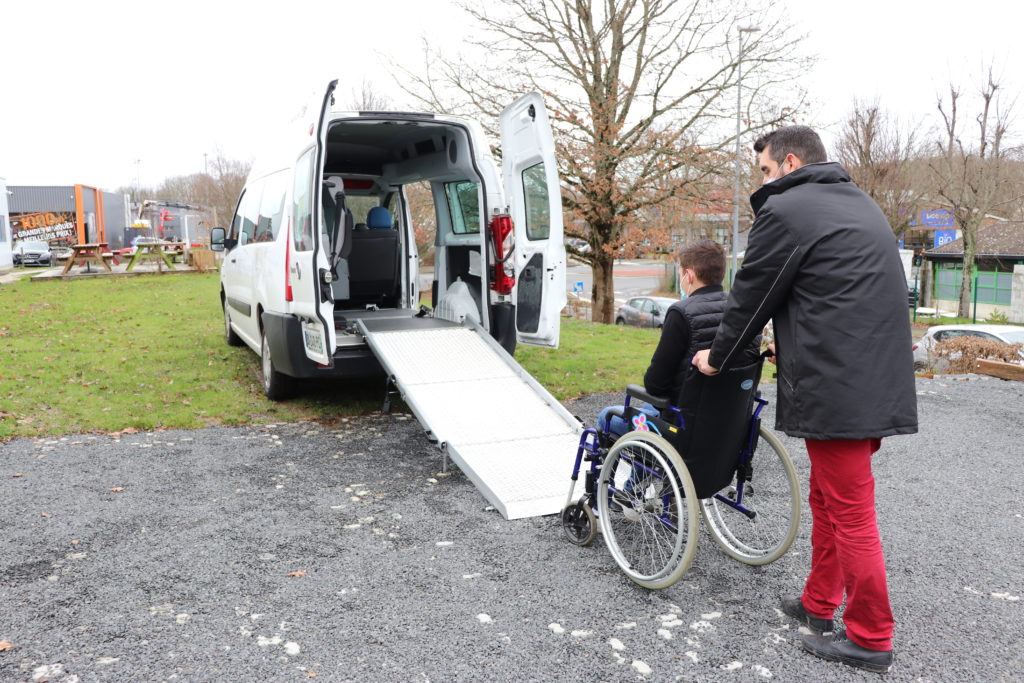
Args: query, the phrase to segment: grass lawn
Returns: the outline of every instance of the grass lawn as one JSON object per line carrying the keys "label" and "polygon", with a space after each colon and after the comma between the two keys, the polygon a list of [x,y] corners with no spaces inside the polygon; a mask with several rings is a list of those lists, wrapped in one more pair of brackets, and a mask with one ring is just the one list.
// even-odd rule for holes
{"label": "grass lawn", "polygon": [[[197,428],[210,425],[334,418],[379,410],[384,397],[384,380],[308,382],[301,398],[278,404],[264,398],[258,375],[259,358],[247,348],[228,347],[224,342],[216,273],[42,282],[20,281],[0,287],[0,438],[167,428]],[[563,318],[560,350],[519,346],[515,358],[561,401],[588,393],[621,392],[628,383],[640,383],[659,336],[659,331],[604,325]]]}
{"label": "grass lawn", "polygon": [[229,348],[224,342],[216,273],[46,282],[21,281],[0,287],[0,440],[16,436],[54,435],[83,432],[111,432],[124,429],[197,428],[213,424],[233,424],[327,417],[368,412],[380,407],[383,396],[383,380],[358,383],[318,382],[301,399],[275,404],[263,396],[258,376],[258,357],[246,348]]}

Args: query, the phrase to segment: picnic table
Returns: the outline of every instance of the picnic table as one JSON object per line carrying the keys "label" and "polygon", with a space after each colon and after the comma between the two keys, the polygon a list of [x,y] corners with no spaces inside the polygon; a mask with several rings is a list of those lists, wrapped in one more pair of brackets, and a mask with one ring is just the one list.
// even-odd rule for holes
{"label": "picnic table", "polygon": [[131,272],[136,264],[141,261],[148,260],[156,261],[158,272],[162,272],[163,265],[167,266],[169,270],[175,270],[173,263],[173,257],[179,253],[184,247],[184,243],[178,242],[169,242],[151,243],[148,242],[137,244],[126,268],[126,272]]}
{"label": "picnic table", "polygon": [[62,275],[67,274],[75,263],[79,263],[85,266],[88,271],[91,263],[100,263],[107,273],[112,271],[109,261],[113,258],[113,254],[109,251],[107,243],[87,243],[85,244],[71,245],[72,253],[68,259],[62,271]]}

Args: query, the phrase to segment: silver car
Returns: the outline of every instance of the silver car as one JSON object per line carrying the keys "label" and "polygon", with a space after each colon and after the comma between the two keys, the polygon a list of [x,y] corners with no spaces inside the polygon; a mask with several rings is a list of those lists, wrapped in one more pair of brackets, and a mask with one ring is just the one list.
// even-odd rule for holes
{"label": "silver car", "polygon": [[666,297],[658,297],[643,296],[631,298],[617,309],[615,321],[619,325],[630,325],[648,328],[661,328],[665,314],[670,306],[679,300]]}
{"label": "silver car", "polygon": [[[973,336],[1009,344],[1024,343],[1024,327],[1020,326],[981,324],[951,324],[930,327],[923,337],[914,344],[913,349],[915,369],[919,370],[936,365],[935,359],[930,358],[932,351],[937,344],[943,340],[961,336]],[[1024,360],[1024,350],[1020,354]]]}

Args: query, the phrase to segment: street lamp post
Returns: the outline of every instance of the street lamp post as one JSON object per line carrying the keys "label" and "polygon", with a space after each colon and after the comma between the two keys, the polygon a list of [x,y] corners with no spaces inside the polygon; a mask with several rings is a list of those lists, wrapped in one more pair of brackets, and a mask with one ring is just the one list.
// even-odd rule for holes
{"label": "street lamp post", "polygon": [[730,276],[730,285],[735,276],[737,268],[739,228],[741,178],[741,95],[743,46],[743,34],[758,32],[760,27],[738,27],[737,84],[736,126],[735,153],[735,176],[732,237],[732,250]]}

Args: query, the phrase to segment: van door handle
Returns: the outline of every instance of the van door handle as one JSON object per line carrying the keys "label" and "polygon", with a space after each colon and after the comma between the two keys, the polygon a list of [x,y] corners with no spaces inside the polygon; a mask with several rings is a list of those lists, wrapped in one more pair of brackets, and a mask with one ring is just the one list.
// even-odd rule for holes
{"label": "van door handle", "polygon": [[234,258],[232,258],[231,261],[232,263],[236,263],[236,259]]}

